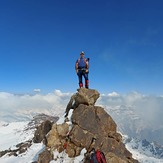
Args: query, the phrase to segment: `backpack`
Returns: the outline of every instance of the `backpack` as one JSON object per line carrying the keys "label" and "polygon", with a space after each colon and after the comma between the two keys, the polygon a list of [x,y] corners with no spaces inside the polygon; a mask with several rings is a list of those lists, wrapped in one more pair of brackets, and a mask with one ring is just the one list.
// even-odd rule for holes
{"label": "backpack", "polygon": [[104,153],[98,150],[94,151],[93,151],[90,158],[90,163],[106,163],[106,159]]}

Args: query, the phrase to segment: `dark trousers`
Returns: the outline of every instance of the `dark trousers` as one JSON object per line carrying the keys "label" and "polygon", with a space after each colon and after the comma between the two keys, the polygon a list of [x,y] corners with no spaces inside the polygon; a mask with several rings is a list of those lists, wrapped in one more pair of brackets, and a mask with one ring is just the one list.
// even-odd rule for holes
{"label": "dark trousers", "polygon": [[83,87],[82,77],[83,78],[84,76],[85,82],[85,86],[87,89],[89,85],[88,80],[88,73],[85,72],[85,70],[80,70],[79,68],[77,75],[78,75],[79,83],[79,87]]}

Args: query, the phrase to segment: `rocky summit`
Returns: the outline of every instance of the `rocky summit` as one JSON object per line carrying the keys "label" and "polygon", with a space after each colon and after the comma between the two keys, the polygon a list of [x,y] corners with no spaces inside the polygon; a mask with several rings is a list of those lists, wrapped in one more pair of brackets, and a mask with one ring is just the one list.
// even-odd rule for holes
{"label": "rocky summit", "polygon": [[[44,130],[43,127],[50,126],[49,131],[44,137],[44,142],[46,146],[45,150],[39,155],[38,163],[43,163],[41,162],[47,163],[53,160],[58,160],[54,155],[54,151],[58,151],[60,153],[64,151],[68,156],[68,157],[72,158],[76,157],[80,155],[82,150],[85,149],[85,152],[83,156],[83,163],[89,163],[90,152],[92,148],[100,150],[105,154],[106,159],[107,163],[138,163],[138,161],[132,158],[132,154],[126,149],[122,141],[122,137],[117,131],[117,125],[109,114],[102,107],[94,105],[96,102],[100,95],[97,90],[90,89],[80,88],[71,98],[67,106],[65,113],[64,121],[61,123],[56,123],[52,124],[47,122],[43,122],[42,126],[42,130]],[[70,109],[73,112],[70,116]]]}

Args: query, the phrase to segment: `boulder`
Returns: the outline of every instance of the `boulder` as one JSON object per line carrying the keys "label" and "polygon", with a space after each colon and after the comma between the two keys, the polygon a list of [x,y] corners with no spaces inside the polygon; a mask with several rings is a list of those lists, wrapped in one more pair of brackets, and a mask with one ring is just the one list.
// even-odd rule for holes
{"label": "boulder", "polygon": [[51,130],[52,126],[53,123],[51,121],[47,120],[43,122],[42,122],[40,126],[38,126],[36,132],[35,130],[33,141],[35,143],[40,143],[45,137],[47,133]]}
{"label": "boulder", "polygon": [[50,148],[59,148],[59,146],[63,146],[65,141],[63,140],[66,138],[69,131],[69,125],[66,123],[62,123],[64,124],[53,124],[51,131],[48,133],[46,137],[47,141],[47,146]]}
{"label": "boulder", "polygon": [[40,155],[39,153],[39,157],[37,163],[48,163],[53,159],[52,156],[52,155],[48,149],[45,149]]}
{"label": "boulder", "polygon": [[80,104],[89,105],[94,105],[97,100],[98,99],[100,94],[99,93],[99,92],[93,89],[91,89],[81,88],[77,90],[78,92],[73,95],[72,96],[66,108],[65,114],[66,113],[65,117],[67,117],[70,109],[76,109]]}

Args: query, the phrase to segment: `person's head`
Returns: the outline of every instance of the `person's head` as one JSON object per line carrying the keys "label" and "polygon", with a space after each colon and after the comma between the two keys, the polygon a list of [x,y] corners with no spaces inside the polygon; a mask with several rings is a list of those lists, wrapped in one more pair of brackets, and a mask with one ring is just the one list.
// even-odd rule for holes
{"label": "person's head", "polygon": [[81,57],[84,57],[84,52],[83,50],[80,54]]}

